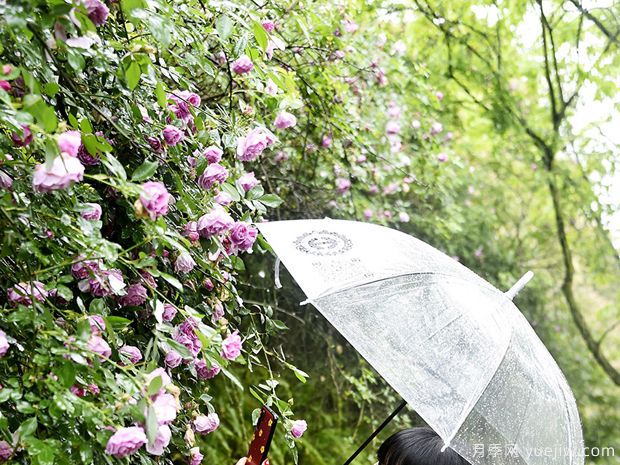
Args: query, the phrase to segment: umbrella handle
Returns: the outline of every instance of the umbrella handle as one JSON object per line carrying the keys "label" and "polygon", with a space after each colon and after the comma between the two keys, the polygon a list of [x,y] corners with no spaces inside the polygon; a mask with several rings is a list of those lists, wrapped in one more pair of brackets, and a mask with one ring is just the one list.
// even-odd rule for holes
{"label": "umbrella handle", "polygon": [[522,290],[529,281],[533,278],[534,274],[532,271],[529,271],[523,275],[509,290],[505,292],[506,297],[507,297],[512,301],[516,295]]}
{"label": "umbrella handle", "polygon": [[397,407],[384,421],[364,442],[344,463],[343,465],[349,465],[362,451],[379,433],[383,429],[387,426],[392,419],[407,405],[407,401],[403,400]]}

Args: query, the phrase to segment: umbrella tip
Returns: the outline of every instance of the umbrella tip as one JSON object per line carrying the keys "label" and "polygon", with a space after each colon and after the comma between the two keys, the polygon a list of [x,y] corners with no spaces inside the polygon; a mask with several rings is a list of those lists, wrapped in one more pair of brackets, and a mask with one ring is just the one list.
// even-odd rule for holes
{"label": "umbrella tip", "polygon": [[446,441],[448,442],[444,442],[444,444],[440,451],[440,452],[444,452],[450,445],[450,441]]}
{"label": "umbrella tip", "polygon": [[533,278],[534,274],[532,271],[527,271],[509,290],[504,293],[512,301],[516,295],[526,286],[529,281]]}

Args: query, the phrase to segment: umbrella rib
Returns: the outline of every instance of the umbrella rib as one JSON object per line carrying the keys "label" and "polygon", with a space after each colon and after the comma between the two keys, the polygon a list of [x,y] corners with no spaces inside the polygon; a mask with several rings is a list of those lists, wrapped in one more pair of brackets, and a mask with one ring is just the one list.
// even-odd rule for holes
{"label": "umbrella rib", "polygon": [[[494,372],[488,379],[481,381],[478,387],[482,387],[479,391],[479,393],[477,397],[470,400],[465,407],[454,431],[444,443],[444,445],[441,450],[443,451],[450,446],[451,441],[453,440],[469,415],[482,396],[497,373],[497,369],[503,362],[508,352],[514,332],[512,326],[510,329],[510,336],[508,339],[506,346]],[[484,387],[481,386],[484,384]]]}
{"label": "umbrella rib", "polygon": [[[371,284],[394,279],[410,276],[425,275],[434,275],[447,277],[462,280],[463,278],[449,274],[437,272],[410,272],[408,273],[404,273],[392,275],[346,287],[336,288],[329,288],[317,296],[308,298],[300,303],[300,305],[305,305],[326,297],[345,291],[351,290]],[[478,282],[474,283],[481,285],[481,286],[494,291],[503,296],[504,296],[504,293],[495,288],[481,278],[478,277]]]}

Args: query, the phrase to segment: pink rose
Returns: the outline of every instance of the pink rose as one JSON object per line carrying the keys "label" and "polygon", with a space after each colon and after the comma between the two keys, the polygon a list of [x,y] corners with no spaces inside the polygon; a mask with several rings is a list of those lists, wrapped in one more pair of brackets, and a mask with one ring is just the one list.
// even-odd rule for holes
{"label": "pink rose", "polygon": [[159,367],[148,373],[145,377],[145,386],[149,386],[153,379],[160,377],[162,381],[162,386],[160,392],[161,394],[165,388],[171,383],[171,379],[164,369]]}
{"label": "pink rose", "polygon": [[169,393],[162,392],[155,397],[152,404],[156,414],[158,424],[165,425],[172,423],[176,418],[179,407],[179,404],[175,396]]}
{"label": "pink rose", "polygon": [[146,444],[146,451],[152,455],[159,456],[163,454],[165,449],[168,445],[171,439],[171,431],[168,425],[159,425],[155,439],[154,444]]}
{"label": "pink rose", "polygon": [[5,332],[1,330],[0,331],[0,357],[3,357],[7,352],[9,348],[9,343]]}
{"label": "pink rose", "polygon": [[350,190],[351,184],[350,180],[345,178],[337,178],[336,181],[336,189],[338,193],[343,194],[347,193]]}
{"label": "pink rose", "polygon": [[445,153],[443,152],[439,154],[437,158],[439,162],[446,162],[448,159],[448,155]]}
{"label": "pink rose", "polygon": [[224,307],[220,301],[219,301],[214,305],[212,313],[212,322],[216,322],[223,318],[225,313],[224,311]]}
{"label": "pink rose", "polygon": [[222,343],[221,356],[228,360],[234,360],[240,355],[242,346],[241,339],[236,330],[235,332],[228,336]]}
{"label": "pink rose", "polygon": [[129,306],[139,306],[143,305],[146,301],[148,296],[146,288],[140,283],[134,283],[127,288],[126,294],[119,299],[119,304],[124,307]]}
{"label": "pink rose", "polygon": [[212,413],[208,415],[202,415],[198,416],[194,419],[192,423],[194,431],[195,431],[201,434],[208,434],[214,431],[219,427],[220,421],[218,416],[216,413]]}
{"label": "pink rose", "polygon": [[134,453],[144,445],[147,443],[147,438],[142,427],[134,426],[132,427],[120,428],[108,441],[105,451],[108,454],[118,458],[123,458]]}
{"label": "pink rose", "polygon": [[216,206],[208,213],[199,218],[197,225],[197,229],[201,237],[209,238],[213,236],[224,232],[230,229],[234,223],[234,221],[226,211],[221,206]]}
{"label": "pink rose", "polygon": [[142,185],[142,193],[140,196],[140,201],[142,205],[147,212],[152,221],[159,217],[168,213],[168,207],[171,196],[168,192],[164,184],[160,182],[149,181]]}
{"label": "pink rose", "polygon": [[239,178],[237,182],[242,189],[247,192],[257,185],[259,183],[255,176],[254,172],[249,172],[244,174]]}
{"label": "pink rose", "polygon": [[444,97],[444,95],[441,91],[437,91],[435,95],[438,101],[442,101]]}
{"label": "pink rose", "polygon": [[109,10],[107,6],[100,0],[83,0],[83,3],[87,10],[89,19],[93,22],[94,25],[99,26],[103,25],[106,21],[109,14]]}
{"label": "pink rose", "polygon": [[4,90],[5,92],[9,92],[10,91],[12,86],[11,86],[10,82],[9,82],[5,80],[0,80],[0,88]]}
{"label": "pink rose", "polygon": [[0,171],[0,187],[7,190],[11,190],[13,184],[13,180],[8,174],[3,171]]}
{"label": "pink rose", "polygon": [[190,449],[190,464],[188,465],[199,465],[201,464],[204,457],[200,452],[199,448],[197,447],[193,447],[195,448]]}
{"label": "pink rose", "polygon": [[176,145],[183,140],[184,134],[182,130],[172,125],[166,125],[162,132],[163,137],[167,145],[173,146]]}
{"label": "pink rose", "polygon": [[135,364],[142,360],[142,356],[141,351],[137,347],[130,345],[124,345],[119,349],[119,353],[127,359],[131,364]]}
{"label": "pink rose", "polygon": [[328,148],[331,146],[332,142],[332,138],[329,134],[325,134],[322,138],[321,146],[324,148]]}
{"label": "pink rose", "polygon": [[197,231],[197,222],[195,221],[190,221],[185,225],[183,230],[182,235],[187,236],[189,240],[193,242],[198,240],[199,239],[199,235]]}
{"label": "pink rose", "polygon": [[406,223],[410,221],[410,216],[405,212],[400,212],[399,215],[399,221],[402,222]]}
{"label": "pink rose", "polygon": [[261,23],[264,29],[268,32],[273,32],[275,29],[275,24],[272,20],[266,19],[268,20],[265,20]]}
{"label": "pink rose", "polygon": [[237,153],[238,158],[242,161],[253,161],[268,147],[272,145],[277,140],[273,133],[262,127],[257,127],[252,130],[244,137],[238,138]]}
{"label": "pink rose", "polygon": [[104,319],[99,315],[88,315],[88,319],[91,331],[92,334],[96,335],[100,335],[106,329],[106,325]]}
{"label": "pink rose", "polygon": [[30,282],[26,283],[22,282],[15,285],[7,290],[8,301],[15,305],[17,304],[32,305],[31,297],[40,302],[43,302],[50,294],[44,289],[44,284],[38,281],[32,281],[32,287]]}
{"label": "pink rose", "polygon": [[195,362],[195,366],[198,378],[203,379],[211,379],[215,377],[220,371],[220,367],[214,363],[211,367],[207,367],[207,365],[205,361],[201,359],[197,359]]}
{"label": "pink rose", "polygon": [[257,228],[254,227],[247,223],[241,222],[236,222],[231,229],[230,234],[230,238],[235,248],[241,250],[246,251],[251,249],[257,237],[258,232]]}
{"label": "pink rose", "polygon": [[370,209],[365,209],[363,213],[365,219],[367,220],[371,219],[373,215],[373,211]]}
{"label": "pink rose", "polygon": [[431,135],[436,135],[442,132],[443,130],[443,125],[439,122],[434,122],[431,127],[430,131]]}
{"label": "pink rose", "polygon": [[43,192],[49,192],[53,190],[66,189],[71,186],[72,183],[81,181],[83,179],[84,167],[77,157],[75,158],[63,152],[61,155],[53,160],[51,167],[47,168],[45,163],[36,165],[32,183],[34,189]]}
{"label": "pink rose", "polygon": [[81,212],[81,217],[87,220],[91,221],[100,219],[102,214],[102,209],[100,205],[96,203],[86,203],[85,205],[86,209]]}
{"label": "pink rose", "polygon": [[[0,443],[0,463],[2,463],[9,460],[12,456],[14,452],[13,448],[11,446],[7,441],[1,440]],[[192,463],[191,465],[197,465],[193,463]],[[198,464],[200,463],[199,461]]]}
{"label": "pink rose", "polygon": [[198,179],[198,185],[204,189],[209,189],[216,184],[220,184],[226,181],[227,177],[228,179],[229,171],[225,167],[217,163],[210,163],[207,167],[202,175]]}
{"label": "pink rose", "polygon": [[278,113],[278,114],[273,124],[279,129],[284,129],[289,128],[295,126],[297,121],[295,116],[287,111],[282,111]]}
{"label": "pink rose", "polygon": [[93,334],[90,337],[87,344],[89,350],[99,355],[101,359],[105,359],[110,357],[112,352],[110,347],[104,339],[99,336]]}
{"label": "pink rose", "polygon": [[294,438],[299,438],[303,435],[307,428],[307,422],[304,420],[299,419],[301,420],[295,420],[292,425],[291,429],[291,433]]}
{"label": "pink rose", "polygon": [[167,303],[165,305],[164,303],[164,308],[162,318],[165,321],[171,321],[173,320],[177,313],[177,309],[174,305]]}
{"label": "pink rose", "polygon": [[178,256],[175,262],[175,270],[177,273],[186,274],[192,271],[196,264],[190,253],[184,251]]}
{"label": "pink rose", "polygon": [[216,146],[213,145],[206,148],[202,155],[207,159],[209,163],[219,163],[221,160],[223,153],[221,149]]}
{"label": "pink rose", "polygon": [[182,357],[178,352],[174,350],[170,350],[166,355],[164,359],[164,362],[167,367],[171,368],[175,368],[179,366],[183,361]]}
{"label": "pink rose", "polygon": [[395,135],[399,133],[400,133],[401,129],[400,124],[396,121],[389,121],[386,126],[386,133],[389,135]]}
{"label": "pink rose", "polygon": [[77,157],[81,143],[81,135],[79,131],[71,130],[63,133],[58,136],[58,145],[61,152],[69,155],[73,157]]}
{"label": "pink rose", "polygon": [[224,206],[231,204],[233,200],[232,196],[228,193],[224,191],[220,191],[214,198],[214,201],[218,204]]}
{"label": "pink rose", "polygon": [[251,71],[254,66],[250,58],[246,55],[242,55],[236,60],[232,63],[231,68],[234,73],[239,74],[245,74]]}
{"label": "pink rose", "polygon": [[30,144],[33,140],[33,135],[28,125],[20,125],[23,131],[23,135],[18,134],[17,132],[13,132],[11,138],[15,146],[24,147]]}

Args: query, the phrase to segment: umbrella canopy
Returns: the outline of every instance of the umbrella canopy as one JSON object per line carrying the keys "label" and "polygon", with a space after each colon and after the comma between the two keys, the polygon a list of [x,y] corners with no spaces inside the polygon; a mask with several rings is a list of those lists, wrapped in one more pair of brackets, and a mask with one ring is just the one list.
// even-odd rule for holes
{"label": "umbrella canopy", "polygon": [[574,397],[560,369],[526,320],[508,296],[453,259],[414,237],[388,228],[361,222],[325,219],[270,222],[257,226],[311,302],[327,319],[443,439],[446,447],[450,447],[474,465],[579,465],[583,464],[583,442],[580,422]]}

